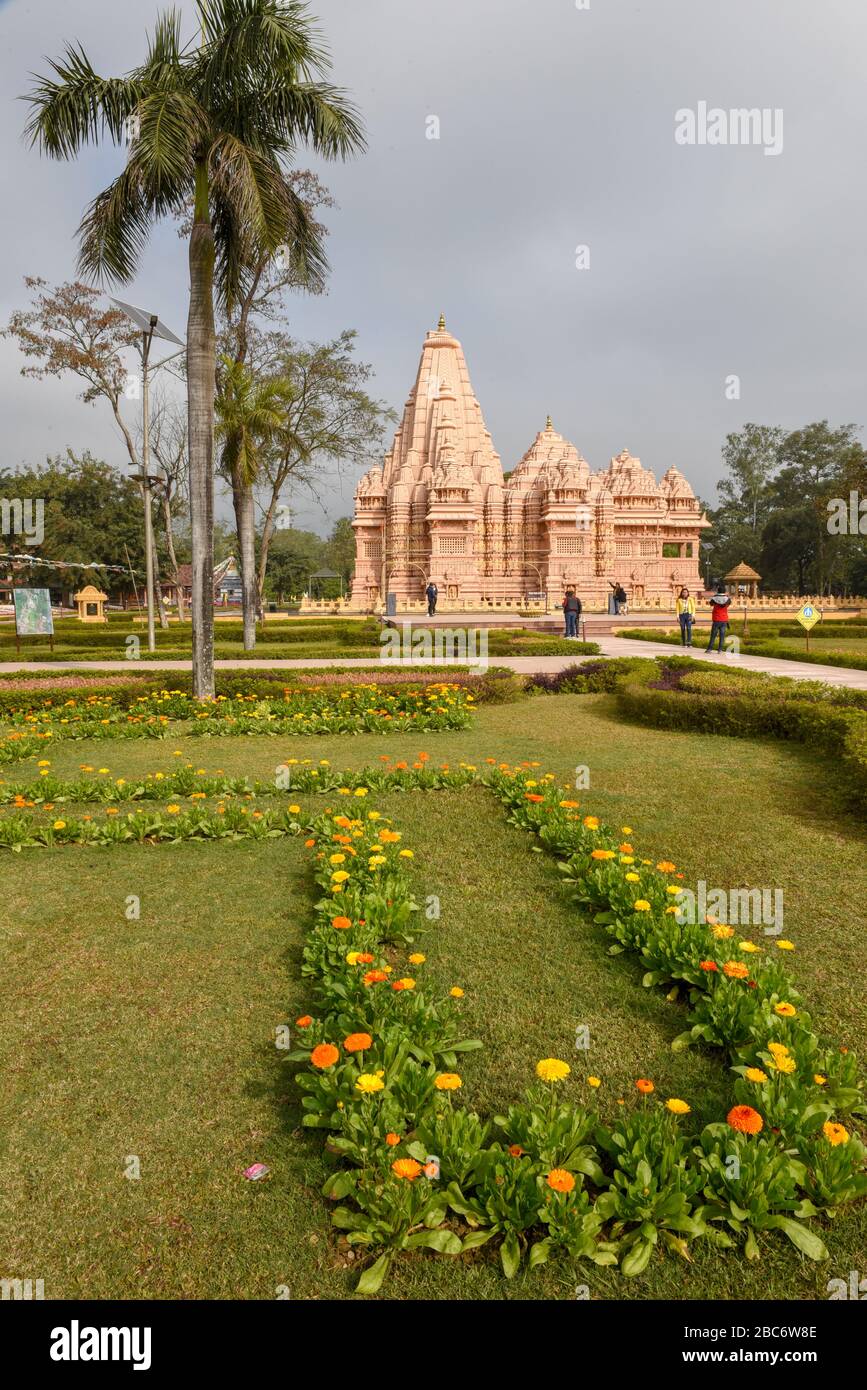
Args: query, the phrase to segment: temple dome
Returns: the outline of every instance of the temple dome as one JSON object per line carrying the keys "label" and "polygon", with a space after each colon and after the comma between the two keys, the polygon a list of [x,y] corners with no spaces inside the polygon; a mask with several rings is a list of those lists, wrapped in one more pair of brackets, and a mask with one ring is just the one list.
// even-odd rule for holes
{"label": "temple dome", "polygon": [[549,415],[545,429],[538,432],[533,442],[516,467],[508,481],[507,487],[524,487],[541,475],[549,475],[552,483],[555,474],[565,467],[575,480],[570,486],[586,486],[590,473],[589,465],[573,444],[554,429]]}
{"label": "temple dome", "polygon": [[660,490],[669,497],[694,499],[695,495],[687,479],[675,466],[671,466],[660,480]]}

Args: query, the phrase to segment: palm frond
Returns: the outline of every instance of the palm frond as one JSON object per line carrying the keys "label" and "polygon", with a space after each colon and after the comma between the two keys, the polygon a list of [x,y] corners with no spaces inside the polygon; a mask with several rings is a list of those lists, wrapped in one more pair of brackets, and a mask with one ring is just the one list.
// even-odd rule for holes
{"label": "palm frond", "polygon": [[86,144],[97,142],[106,131],[117,144],[123,139],[126,121],[146,94],[147,84],[137,76],[104,79],[96,73],[82,48],[67,45],[63,58],[48,63],[54,77],[33,75],[34,84],[26,99],[31,111],[23,133],[28,142],[53,158],[71,158]]}
{"label": "palm frond", "polygon": [[196,153],[208,142],[209,124],[207,115],[187,92],[175,88],[151,92],[138,107],[139,131],[135,147],[134,158],[148,192],[154,197],[192,188]]}
{"label": "palm frond", "polygon": [[83,217],[79,231],[80,244],[79,269],[86,276],[101,281],[125,283],[132,279],[146,243],[151,222],[157,211],[152,200],[147,195],[135,163],[131,162],[111,185],[95,197]]}
{"label": "palm frond", "polygon": [[287,148],[303,141],[313,151],[327,159],[345,159],[364,150],[366,143],[359,115],[355,107],[338,88],[322,83],[278,84],[258,95],[257,120],[262,127],[269,127],[287,142]]}

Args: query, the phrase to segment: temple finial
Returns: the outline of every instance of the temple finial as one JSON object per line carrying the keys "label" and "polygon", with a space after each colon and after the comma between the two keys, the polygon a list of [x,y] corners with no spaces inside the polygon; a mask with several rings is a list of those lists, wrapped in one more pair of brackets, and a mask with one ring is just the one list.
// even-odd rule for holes
{"label": "temple finial", "polygon": [[546,430],[550,431],[553,430],[553,425],[551,416],[548,413],[546,423]]}
{"label": "temple finial", "polygon": [[442,312],[439,317],[438,326],[438,331],[444,331],[446,327],[445,317]]}

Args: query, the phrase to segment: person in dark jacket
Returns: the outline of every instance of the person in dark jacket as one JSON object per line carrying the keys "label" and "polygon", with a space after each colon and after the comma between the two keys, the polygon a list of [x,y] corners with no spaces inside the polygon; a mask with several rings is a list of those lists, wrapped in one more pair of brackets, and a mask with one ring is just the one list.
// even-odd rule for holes
{"label": "person in dark jacket", "polygon": [[577,639],[577,626],[582,610],[582,605],[573,586],[568,586],[562,605],[565,619],[565,638]]}
{"label": "person in dark jacket", "polygon": [[727,631],[729,615],[728,611],[731,600],[729,595],[725,590],[720,580],[716,587],[716,591],[711,597],[709,601],[711,605],[711,628],[709,644],[706,649],[708,653],[713,650],[714,642],[718,638],[718,649],[721,655]]}
{"label": "person in dark jacket", "polygon": [[438,588],[434,581],[431,581],[426,588],[426,595],[428,603],[428,615],[431,616],[435,615],[438,596]]}

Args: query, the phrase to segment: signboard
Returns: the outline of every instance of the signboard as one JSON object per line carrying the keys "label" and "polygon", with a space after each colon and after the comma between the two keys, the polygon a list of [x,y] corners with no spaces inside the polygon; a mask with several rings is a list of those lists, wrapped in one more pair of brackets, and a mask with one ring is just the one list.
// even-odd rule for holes
{"label": "signboard", "polygon": [[820,619],[820,612],[813,604],[805,603],[796,615],[797,620],[808,632]]}
{"label": "signboard", "polygon": [[48,589],[27,589],[15,587],[13,594],[17,637],[28,636],[53,635],[53,618],[51,606],[50,593]]}

